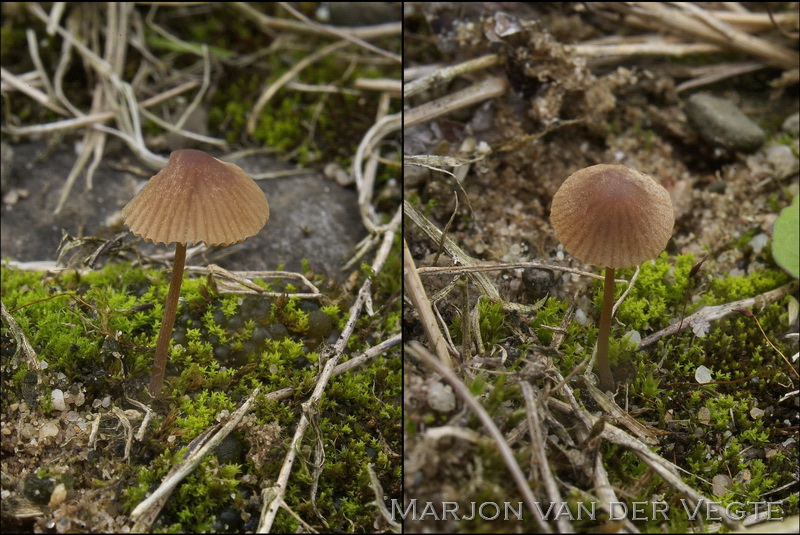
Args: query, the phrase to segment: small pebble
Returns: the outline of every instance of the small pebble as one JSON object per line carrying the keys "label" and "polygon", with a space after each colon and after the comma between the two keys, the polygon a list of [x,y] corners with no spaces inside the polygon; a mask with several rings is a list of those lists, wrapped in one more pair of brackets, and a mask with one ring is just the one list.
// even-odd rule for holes
{"label": "small pebble", "polygon": [[785,145],[773,145],[766,149],[765,153],[768,161],[778,174],[786,174],[791,172],[797,168],[797,159],[789,146]]}
{"label": "small pebble", "polygon": [[705,93],[700,93],[690,96],[686,104],[686,114],[703,139],[715,147],[722,147],[732,151],[753,152],[763,144],[766,136],[761,127],[748,117],[732,101]]}
{"label": "small pebble", "polygon": [[451,387],[440,382],[436,382],[428,388],[427,401],[429,406],[433,409],[440,412],[449,412],[455,409],[456,404],[454,394]]}
{"label": "small pebble", "polygon": [[631,330],[626,333],[622,338],[627,338],[629,342],[638,346],[641,341],[641,334],[635,330]]}
{"label": "small pebble", "polygon": [[707,426],[710,422],[710,410],[706,407],[701,407],[698,412],[698,421],[702,424]]}
{"label": "small pebble", "polygon": [[718,474],[720,475],[715,475],[712,479],[712,494],[716,496],[724,496],[728,491],[731,487],[733,483],[729,476],[722,474]]}
{"label": "small pebble", "polygon": [[67,492],[64,483],[59,483],[55,488],[52,493],[48,505],[50,507],[55,507],[59,505],[64,502],[67,496]]}
{"label": "small pebble", "polygon": [[57,435],[59,431],[59,428],[57,424],[53,422],[47,422],[40,428],[39,433],[39,438],[43,439]]}
{"label": "small pebble", "polygon": [[785,119],[782,125],[782,130],[788,133],[797,135],[800,131],[800,113],[794,113]]}
{"label": "small pebble", "polygon": [[695,320],[691,323],[692,330],[695,335],[700,338],[704,338],[709,331],[710,327],[710,323],[704,319],[700,318]]}
{"label": "small pebble", "polygon": [[713,378],[709,369],[703,365],[702,365],[697,368],[695,375],[695,379],[698,383],[703,384],[710,382]]}
{"label": "small pebble", "polygon": [[767,244],[769,237],[765,233],[761,233],[756,235],[750,240],[749,244],[753,249],[756,254],[760,254],[761,252]]}
{"label": "small pebble", "polygon": [[58,389],[54,389],[51,393],[51,397],[53,405],[54,410],[61,411],[66,410],[66,404],[63,390]]}

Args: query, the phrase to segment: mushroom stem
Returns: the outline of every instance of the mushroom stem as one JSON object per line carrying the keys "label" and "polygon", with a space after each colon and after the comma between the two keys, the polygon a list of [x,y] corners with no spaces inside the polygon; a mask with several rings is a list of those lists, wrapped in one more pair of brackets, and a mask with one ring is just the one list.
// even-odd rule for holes
{"label": "mushroom stem", "polygon": [[186,248],[186,243],[177,243],[176,248],[171,281],[163,313],[161,326],[157,342],[153,367],[153,371],[149,386],[150,393],[155,397],[160,394],[163,384],[168,354],[168,350],[176,315],[185,262]]}
{"label": "mushroom stem", "polygon": [[597,344],[596,359],[596,371],[598,376],[601,389],[605,391],[611,390],[613,392],[615,389],[615,382],[611,370],[609,356],[609,340],[614,294],[614,281],[615,269],[607,266],[605,274],[603,302],[601,312]]}

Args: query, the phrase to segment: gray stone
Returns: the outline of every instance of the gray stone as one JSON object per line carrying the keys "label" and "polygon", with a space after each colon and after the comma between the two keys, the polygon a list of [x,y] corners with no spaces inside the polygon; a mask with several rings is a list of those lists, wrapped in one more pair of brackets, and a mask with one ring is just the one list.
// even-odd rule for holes
{"label": "gray stone", "polygon": [[764,143],[765,133],[759,126],[742,112],[734,103],[729,100],[702,93],[691,95],[686,104],[686,112],[689,119],[698,131],[702,138],[715,147],[721,147],[732,151],[749,152],[755,151]]}
{"label": "gray stone", "polygon": [[782,129],[784,132],[796,135],[800,132],[800,113],[796,112],[786,118],[782,124]]}

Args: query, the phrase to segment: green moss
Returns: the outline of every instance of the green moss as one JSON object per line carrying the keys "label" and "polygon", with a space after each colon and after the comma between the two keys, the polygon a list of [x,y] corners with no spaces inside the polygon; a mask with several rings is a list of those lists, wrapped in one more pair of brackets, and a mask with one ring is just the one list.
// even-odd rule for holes
{"label": "green moss", "polygon": [[296,333],[303,334],[308,330],[308,321],[309,317],[307,313],[300,309],[300,302],[298,297],[291,297],[279,313],[279,317],[282,323],[291,331]]}
{"label": "green moss", "polygon": [[[642,265],[637,281],[620,307],[616,316],[617,320],[633,329],[642,330],[657,330],[666,326],[673,313],[682,307],[690,271],[694,263],[694,257],[690,255],[681,255],[672,260],[663,252],[658,258]],[[598,292],[595,302],[598,311],[602,303],[602,280],[596,284]],[[631,280],[634,270],[619,270],[617,276]],[[625,285],[618,285],[615,289],[616,299],[625,291]]]}
{"label": "green moss", "polygon": [[[737,314],[715,321],[701,338],[690,330],[663,339],[646,351],[640,351],[621,335],[633,329],[644,337],[704,307],[755,296],[788,283],[791,279],[772,265],[768,249],[763,252],[766,268],[743,276],[714,276],[712,264],[706,264],[694,278],[689,275],[696,260],[690,255],[671,257],[665,254],[641,267],[639,277],[617,313],[611,338],[611,357],[621,382],[630,383],[626,400],[637,408],[646,408],[644,420],[660,429],[669,428],[673,433],[663,436],[655,449],[688,471],[684,476],[688,483],[707,495],[713,492],[708,482],[717,474],[739,474],[722,503],[745,500],[758,501],[758,496],[792,482],[792,459],[782,453],[783,425],[777,420],[788,417],[751,412],[753,408],[778,407],[777,398],[789,383],[783,360],[767,343],[753,318]],[[644,532],[684,530],[693,525],[679,501],[680,496],[672,493],[657,476],[650,479],[648,467],[635,455],[604,442],[600,449],[610,470],[611,481],[627,504],[661,494],[671,506],[672,515],[667,523],[635,523]],[[565,376],[587,357],[596,341],[596,327],[571,322],[557,354],[545,349],[553,340],[553,327],[560,326],[568,306],[565,302],[550,297],[526,325],[537,337],[533,361],[547,355]],[[524,406],[513,373],[525,364],[510,359],[498,373],[478,372],[466,384],[505,433],[521,421]],[[477,489],[458,499],[465,501],[519,501],[516,491],[505,476],[507,472],[495,447],[478,444],[475,451],[461,452],[480,466],[480,488],[492,494],[485,498]],[[484,298],[479,305],[483,340],[502,343],[509,353],[524,353],[532,347],[528,340],[522,342],[508,328],[516,319]],[[775,334],[787,329],[787,299],[753,311],[779,350],[788,353],[790,343]],[[447,420],[431,413],[414,422],[406,421],[407,436],[413,438],[419,425],[440,425]],[[458,528],[476,532],[498,529],[497,521],[461,523]],[[693,379],[699,365],[710,367],[714,383],[701,385]],[[569,480],[574,474],[567,461],[551,464],[557,476]],[[461,340],[461,315],[449,316],[451,339]],[[529,450],[517,447],[515,454],[521,464],[529,462]],[[573,390],[580,403],[593,404],[578,388]],[[786,515],[797,514],[797,500],[783,509]],[[595,306],[602,300],[602,284],[596,284]],[[622,270],[618,275],[629,279],[634,270]],[[473,479],[463,482],[463,488],[476,488]],[[481,423],[470,417],[468,425],[476,429]],[[753,451],[770,451],[768,455],[754,456]],[[624,285],[617,285],[617,298],[625,289]],[[459,485],[457,478],[449,478],[450,484]]]}
{"label": "green moss", "polygon": [[216,423],[215,419],[220,412],[224,410],[230,412],[236,409],[235,403],[230,400],[227,395],[221,392],[212,392],[204,390],[194,397],[186,397],[180,400],[179,408],[180,414],[177,420],[177,426],[186,431],[186,437],[190,440]]}
{"label": "green moss", "polygon": [[567,303],[556,299],[548,299],[542,307],[538,310],[536,315],[530,325],[543,345],[549,345],[552,340],[553,330],[541,327],[545,326],[550,327],[560,326],[563,316],[567,309]]}
{"label": "green moss", "polygon": [[[242,318],[254,306],[249,297],[213,294],[203,280],[185,277],[175,330],[185,330],[185,339],[171,344],[165,391],[170,409],[152,405],[158,415],[145,444],[134,442],[133,464],[123,497],[125,512],[129,512],[158,484],[172,464],[184,456],[180,447],[215,424],[221,411],[234,411],[256,386],[266,393],[289,387],[295,390],[293,397],[277,402],[257,401],[252,413],[258,424],[283,430],[269,453],[267,464],[222,466],[210,458],[177,488],[160,516],[155,530],[176,532],[213,530],[216,516],[226,508],[242,513],[248,505],[240,493],[259,491],[242,483],[243,474],[274,481],[301,413],[300,403],[306,400],[320,370],[320,353],[310,350],[304,337],[312,304],[298,298],[270,299],[269,314]],[[56,375],[63,373],[68,384],[79,382],[85,386],[87,402],[110,395],[116,405],[125,403],[121,395],[143,390],[152,368],[152,348],[158,333],[167,283],[160,269],[147,272],[124,265],[113,265],[80,277],[72,273],[49,276],[2,267],[3,300],[48,368],[32,375],[21,359],[13,370],[3,369],[11,395],[4,400],[4,407],[30,393],[30,405],[47,414],[52,408],[51,392]],[[365,467],[372,463],[386,491],[398,496],[401,477],[401,362],[398,349],[330,382],[321,406],[320,425],[327,461],[319,482],[317,505],[333,531],[346,531],[354,525],[373,526],[375,509],[364,505],[374,499]],[[400,288],[384,280],[375,292],[376,304],[389,303],[377,316],[362,318],[351,342],[356,351],[376,343],[367,336],[382,336],[399,328]],[[286,498],[306,520],[319,518],[307,504],[311,486],[314,436],[311,431],[302,445],[303,453],[293,472]],[[339,289],[311,272],[312,282],[331,289],[339,304],[331,302],[319,308],[341,330],[347,319]],[[257,329],[267,329],[275,322],[285,321],[289,332],[279,338],[264,340],[257,350],[244,350]],[[281,532],[296,528],[296,520],[280,512],[274,529]],[[265,287],[280,288],[281,281],[256,282]],[[153,461],[143,461],[143,453],[156,456]],[[399,278],[400,263],[390,265]],[[176,437],[178,446],[165,438]]]}
{"label": "green moss", "polygon": [[791,281],[791,277],[787,274],[780,271],[768,270],[762,270],[743,276],[727,276],[712,279],[708,293],[704,298],[704,304],[717,304],[744,299],[768,291]]}
{"label": "green moss", "polygon": [[504,324],[505,314],[502,308],[502,303],[494,303],[488,300],[481,298],[478,303],[479,321],[479,325],[483,342],[487,345],[492,345],[497,343],[509,333],[504,328]]}

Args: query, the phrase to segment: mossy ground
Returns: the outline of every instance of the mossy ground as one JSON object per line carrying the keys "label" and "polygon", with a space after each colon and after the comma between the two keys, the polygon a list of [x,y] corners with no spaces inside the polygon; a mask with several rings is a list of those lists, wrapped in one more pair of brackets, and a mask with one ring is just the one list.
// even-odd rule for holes
{"label": "mossy ground", "polygon": [[[253,530],[258,518],[260,489],[275,480],[301,412],[300,406],[314,386],[321,344],[332,344],[346,320],[350,297],[334,284],[320,304],[297,298],[258,299],[252,296],[214,294],[204,278],[185,277],[167,373],[165,401],[150,405],[156,413],[144,441],[134,441],[129,463],[123,460],[125,437],[112,409],[134,409],[125,396],[147,403],[146,388],[167,285],[162,270],[142,270],[121,262],[81,276],[69,271],[54,276],[2,267],[2,298],[47,369],[34,373],[16,352],[17,347],[7,329],[3,328],[3,425],[4,473],[21,478],[43,466],[57,465],[58,469],[35,475],[51,488],[64,482],[72,503],[67,518],[71,526],[101,528],[96,519],[98,504],[87,503],[85,492],[110,488],[121,505],[114,510],[123,519],[156,485],[193,439],[214,425],[223,411],[234,411],[257,385],[266,393],[292,386],[295,395],[280,402],[259,402],[236,434],[240,453],[222,463],[222,454],[208,458],[176,489],[155,526],[156,531],[185,532],[224,531],[231,521],[234,530]],[[368,503],[375,499],[365,466],[371,462],[388,496],[398,497],[401,473],[400,398],[400,359],[396,349],[354,371],[331,379],[320,406],[320,427],[326,458],[315,499],[320,517],[310,504],[314,437],[306,436],[285,499],[299,516],[321,531],[371,531],[378,514]],[[375,299],[388,300],[380,315],[362,319],[346,353],[356,355],[399,329],[398,265],[376,285]],[[299,523],[288,514],[280,513],[275,528],[279,532],[293,532]],[[50,393],[57,388],[66,393],[67,411],[55,411]],[[94,417],[103,414],[98,442],[91,448],[88,439]],[[298,291],[288,281],[260,283],[274,291]],[[59,427],[56,436],[41,438],[37,432],[49,422]],[[137,430],[143,414],[132,413],[131,420]],[[46,510],[49,493],[37,505]],[[18,485],[21,494],[34,483]],[[47,513],[61,519],[58,507]],[[314,276],[314,283],[326,284],[321,276]]]}
{"label": "mossy ground", "polygon": [[[695,278],[689,275],[697,260],[692,255],[662,256],[642,266],[638,280],[617,313],[612,335],[611,356],[615,374],[625,385],[616,401],[643,422],[666,431],[653,450],[686,470],[684,480],[702,493],[725,504],[764,501],[764,496],[796,480],[796,432],[791,423],[797,420],[797,405],[780,400],[793,388],[785,361],[770,347],[753,319],[739,314],[718,320],[698,335],[691,330],[663,339],[649,350],[639,351],[622,336],[632,329],[645,336],[704,307],[754,296],[790,282],[791,278],[772,264],[765,250],[766,268],[744,276],[715,276],[700,268]],[[509,357],[503,366],[479,372],[466,384],[506,434],[526,418],[518,374],[538,354],[544,354],[565,377],[581,363],[596,342],[597,330],[574,319],[566,326],[565,338],[558,351],[548,349],[556,327],[560,327],[569,303],[549,297],[533,317],[504,312],[501,305],[482,298],[477,305],[482,339],[493,357],[501,347]],[[434,475],[426,471],[427,477],[406,492],[422,501],[434,491],[424,481],[429,479],[440,490],[435,501],[457,501],[466,515],[469,502],[520,503],[521,499],[496,449],[489,441],[472,444],[455,440]],[[666,501],[674,513],[667,525],[655,520],[634,522],[644,532],[683,532],[693,526],[679,501],[680,497],[634,455],[609,443],[600,448],[617,494],[629,508],[634,501]],[[781,335],[791,328],[788,318],[791,295],[760,310],[752,310],[772,343],[787,356],[797,351],[797,344]],[[417,445],[419,427],[444,425],[451,417],[424,409],[406,411],[406,440]],[[458,532],[497,532],[506,529],[527,529],[517,521],[486,520],[461,521]],[[579,486],[567,457],[552,465],[557,477]],[[780,517],[799,513],[796,493],[783,502]],[[711,369],[713,383],[700,385],[693,376],[701,364]],[[715,496],[712,478],[733,475],[726,492]],[[578,492],[566,498],[577,516],[577,503],[594,501]],[[452,317],[451,339],[461,340],[461,316]],[[594,407],[594,401],[575,383],[575,395],[588,407]],[[521,466],[528,462],[530,453],[525,447],[514,451]],[[595,305],[602,301],[602,281],[594,285]],[[574,523],[576,529],[591,529],[595,521]],[[481,427],[476,418],[468,418],[467,427]],[[619,273],[624,279],[632,276],[632,270]]]}

